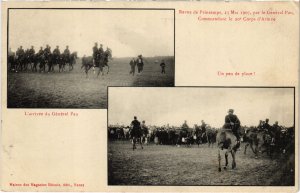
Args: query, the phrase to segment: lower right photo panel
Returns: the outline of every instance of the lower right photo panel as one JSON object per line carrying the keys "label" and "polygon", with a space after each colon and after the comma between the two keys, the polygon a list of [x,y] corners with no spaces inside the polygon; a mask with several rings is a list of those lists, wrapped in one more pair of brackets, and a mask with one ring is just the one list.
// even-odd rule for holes
{"label": "lower right photo panel", "polygon": [[295,186],[295,142],[295,87],[289,87],[167,87],[163,88],[151,87],[108,87],[108,126],[107,131],[108,185],[129,185],[182,186],[225,186],[229,185],[244,186]]}

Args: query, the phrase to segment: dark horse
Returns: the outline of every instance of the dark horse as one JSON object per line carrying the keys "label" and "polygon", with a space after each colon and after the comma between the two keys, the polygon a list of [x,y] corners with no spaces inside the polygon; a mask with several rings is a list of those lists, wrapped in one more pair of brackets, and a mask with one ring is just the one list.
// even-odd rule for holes
{"label": "dark horse", "polygon": [[143,149],[143,146],[141,138],[142,134],[141,128],[137,129],[132,128],[130,132],[130,134],[132,138],[133,150],[137,149],[136,148],[136,143],[139,143],[141,145],[141,149]]}
{"label": "dark horse", "polygon": [[231,153],[232,157],[232,169],[236,168],[235,156],[237,149],[238,147],[239,149],[239,142],[237,145],[237,139],[235,135],[233,133],[231,129],[227,129],[223,128],[224,129],[219,130],[216,137],[217,141],[218,149],[218,154],[219,170],[220,173],[221,169],[221,159],[220,150],[226,149],[225,156],[225,164],[224,169],[227,169],[228,163],[228,153]]}
{"label": "dark horse", "polygon": [[270,134],[264,131],[259,131],[255,128],[252,128],[248,129],[244,137],[245,139],[246,144],[245,147],[244,154],[246,154],[247,148],[249,145],[255,155],[255,158],[258,158],[258,153],[262,153],[267,152],[267,153],[271,158],[272,156],[273,149],[273,145],[271,142],[272,138],[271,138]]}
{"label": "dark horse", "polygon": [[103,69],[106,65],[108,68],[107,74],[109,71],[109,67],[108,63],[110,58],[111,60],[111,52],[112,51],[108,50],[104,52],[103,56],[98,59],[97,58],[95,62],[92,56],[88,56],[87,58],[85,55],[82,59],[82,64],[81,69],[83,68],[85,69],[86,77],[87,79],[88,75],[88,71],[92,68],[95,74],[95,69],[96,67],[99,68],[97,75],[97,78],[100,74],[104,75],[103,73]]}
{"label": "dark horse", "polygon": [[73,70],[73,66],[76,62],[77,57],[78,59],[77,54],[77,52],[73,52],[72,54],[68,55],[66,55],[62,54],[61,57],[61,62],[59,64],[59,72],[63,71],[62,72],[65,70],[65,66],[68,65],[69,67],[69,71],[72,71]]}

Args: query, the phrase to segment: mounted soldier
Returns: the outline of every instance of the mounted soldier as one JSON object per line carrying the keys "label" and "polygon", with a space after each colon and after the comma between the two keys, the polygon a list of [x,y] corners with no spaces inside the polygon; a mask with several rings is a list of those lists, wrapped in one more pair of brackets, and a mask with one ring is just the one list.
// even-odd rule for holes
{"label": "mounted soldier", "polygon": [[93,61],[95,67],[98,59],[98,45],[96,42],[93,48]]}
{"label": "mounted soldier", "polygon": [[59,46],[56,46],[56,47],[53,52],[53,55],[56,61],[58,61],[59,58],[61,53],[60,52]]}
{"label": "mounted soldier", "polygon": [[237,144],[241,143],[240,142],[240,136],[238,131],[240,127],[240,121],[237,116],[237,115],[234,114],[233,115],[234,111],[233,109],[229,109],[228,114],[229,115],[226,115],[225,119],[225,123],[223,127],[227,129],[231,129],[231,130],[236,137],[237,139]]}
{"label": "mounted soldier", "polygon": [[141,125],[139,121],[138,121],[136,116],[134,116],[134,120],[131,123],[131,135],[133,143],[133,150],[136,149],[136,145],[137,139],[140,144],[142,149],[143,149],[143,148],[141,140],[142,131],[141,130]]}
{"label": "mounted soldier", "polygon": [[104,53],[103,46],[101,43],[97,53],[97,59],[98,63],[97,68],[99,64],[100,67],[100,64],[103,68],[104,64],[103,66],[103,61],[100,60],[103,60],[104,56]]}

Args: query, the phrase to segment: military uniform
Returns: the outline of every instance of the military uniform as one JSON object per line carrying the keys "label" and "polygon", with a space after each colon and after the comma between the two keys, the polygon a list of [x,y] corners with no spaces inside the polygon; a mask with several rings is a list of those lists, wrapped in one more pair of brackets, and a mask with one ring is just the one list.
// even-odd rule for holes
{"label": "military uniform", "polygon": [[236,115],[232,114],[228,114],[227,116],[226,114],[224,128],[229,129],[231,129],[233,133],[237,138],[238,141],[240,138],[238,131],[238,130],[240,126],[240,121]]}
{"label": "military uniform", "polygon": [[44,50],[44,55],[46,59],[48,59],[51,53],[50,47],[46,47]]}
{"label": "military uniform", "polygon": [[93,59],[96,60],[98,56],[98,48],[99,47],[95,46],[93,48]]}
{"label": "military uniform", "polygon": [[17,51],[16,54],[18,58],[22,58],[24,56],[25,52],[23,49],[23,48],[20,47]]}
{"label": "military uniform", "polygon": [[135,119],[135,121],[134,119],[131,123],[132,127],[131,133],[132,137],[141,137],[141,126],[139,121]]}

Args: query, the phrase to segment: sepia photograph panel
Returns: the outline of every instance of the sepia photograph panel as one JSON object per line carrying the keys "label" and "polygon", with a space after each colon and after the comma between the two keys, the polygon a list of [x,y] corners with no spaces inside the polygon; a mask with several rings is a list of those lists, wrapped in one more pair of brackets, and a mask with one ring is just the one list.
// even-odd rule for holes
{"label": "sepia photograph panel", "polygon": [[145,88],[109,87],[108,92],[109,97],[108,106],[108,126],[107,130],[108,144],[108,185],[131,185],[180,186],[295,186],[295,87],[203,87]]}
{"label": "sepia photograph panel", "polygon": [[97,8],[93,9],[85,8],[76,9],[68,8],[64,9],[54,8],[33,9],[27,8],[22,9],[10,8],[8,12],[8,18],[7,89],[7,108],[85,108],[92,109],[107,108],[107,86],[141,86],[162,87],[174,86],[175,65],[174,28],[174,9],[131,9]]}

